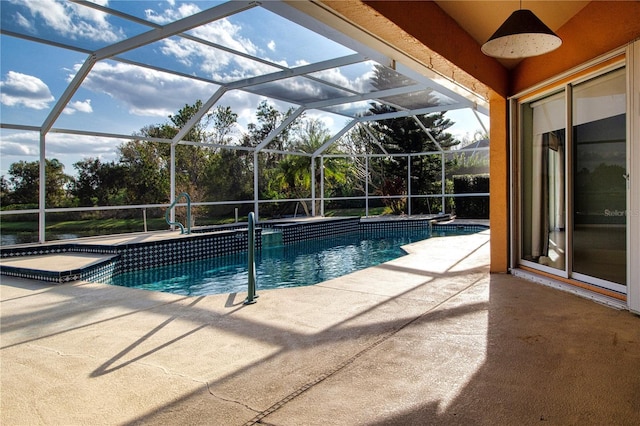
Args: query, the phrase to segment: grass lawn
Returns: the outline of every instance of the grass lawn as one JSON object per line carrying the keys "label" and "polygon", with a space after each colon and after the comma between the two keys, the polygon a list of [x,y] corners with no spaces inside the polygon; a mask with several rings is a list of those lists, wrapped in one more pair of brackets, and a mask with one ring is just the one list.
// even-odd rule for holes
{"label": "grass lawn", "polygon": [[[102,219],[64,220],[58,221],[48,220],[46,224],[46,232],[53,234],[75,234],[79,236],[88,236],[114,234],[144,231],[144,222],[142,218],[121,219],[117,218]],[[38,232],[38,220],[15,220],[12,216],[11,220],[1,220],[0,225],[0,233],[7,235],[12,234],[29,234]],[[324,214],[328,217],[351,216],[364,216],[365,210],[360,208],[346,209],[327,210]],[[235,218],[212,218],[196,217],[197,226],[217,225],[235,222]],[[169,229],[165,218],[147,218],[147,231]],[[369,214],[373,216],[389,213],[385,207],[369,208]],[[239,221],[247,221],[246,217],[240,217]]]}

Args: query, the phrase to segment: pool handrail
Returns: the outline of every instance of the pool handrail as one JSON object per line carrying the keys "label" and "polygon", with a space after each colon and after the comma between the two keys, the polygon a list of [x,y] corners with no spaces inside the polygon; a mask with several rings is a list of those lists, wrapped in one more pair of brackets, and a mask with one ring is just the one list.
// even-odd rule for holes
{"label": "pool handrail", "polygon": [[[165,219],[167,223],[171,226],[177,226],[181,229],[181,234],[191,234],[191,199],[188,193],[182,192],[177,196],[173,202],[167,209],[165,213]],[[182,197],[185,197],[187,204],[187,218],[186,220],[187,224],[187,228],[185,233],[185,227],[179,222],[175,222],[171,221],[169,216],[171,211]]]}

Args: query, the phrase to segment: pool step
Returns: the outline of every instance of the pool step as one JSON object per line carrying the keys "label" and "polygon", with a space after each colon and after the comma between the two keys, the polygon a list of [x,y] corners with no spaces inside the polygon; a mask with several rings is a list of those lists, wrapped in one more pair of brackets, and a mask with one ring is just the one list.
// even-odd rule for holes
{"label": "pool step", "polygon": [[261,233],[262,243],[262,248],[271,248],[281,246],[283,245],[283,234],[281,230],[270,229],[268,228],[264,228]]}
{"label": "pool step", "polygon": [[3,258],[0,262],[0,273],[5,275],[54,283],[66,283],[80,280],[93,281],[98,280],[102,277],[111,275],[114,271],[119,254],[86,253],[67,252],[63,253],[47,254],[31,256],[20,256],[12,258]]}

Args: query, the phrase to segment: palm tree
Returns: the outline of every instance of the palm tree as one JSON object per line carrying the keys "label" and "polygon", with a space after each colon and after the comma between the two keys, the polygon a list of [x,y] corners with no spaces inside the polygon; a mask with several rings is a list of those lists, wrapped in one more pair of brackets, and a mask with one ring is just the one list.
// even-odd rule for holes
{"label": "palm tree", "polygon": [[[292,154],[285,157],[272,172],[269,181],[269,192],[273,198],[309,198],[311,190],[311,157],[307,155],[300,155]],[[293,149],[299,152],[310,154],[314,153],[329,140],[331,136],[326,126],[319,119],[308,119],[304,124],[299,133],[297,141],[293,144]],[[345,183],[346,178],[346,169],[349,164],[342,158],[330,158],[323,161],[325,183],[330,187],[335,184]],[[321,180],[320,164],[316,163],[314,171],[317,183]],[[335,146],[330,146],[324,153],[329,154],[339,152]],[[307,216],[310,216],[309,207],[306,202],[300,202]]]}

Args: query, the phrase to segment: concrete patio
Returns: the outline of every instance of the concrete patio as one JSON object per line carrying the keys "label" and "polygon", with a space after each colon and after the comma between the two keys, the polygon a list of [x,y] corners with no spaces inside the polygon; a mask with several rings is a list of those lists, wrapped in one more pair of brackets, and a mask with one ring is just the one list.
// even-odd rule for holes
{"label": "concrete patio", "polygon": [[512,276],[489,274],[489,231],[471,235],[431,239],[408,246],[409,256],[314,286],[260,292],[257,304],[243,306],[244,294],[187,297],[90,283],[53,285],[2,276],[1,289],[1,425],[38,425],[202,424],[213,425],[423,425],[432,424],[489,425],[526,424],[640,425],[640,317]]}

